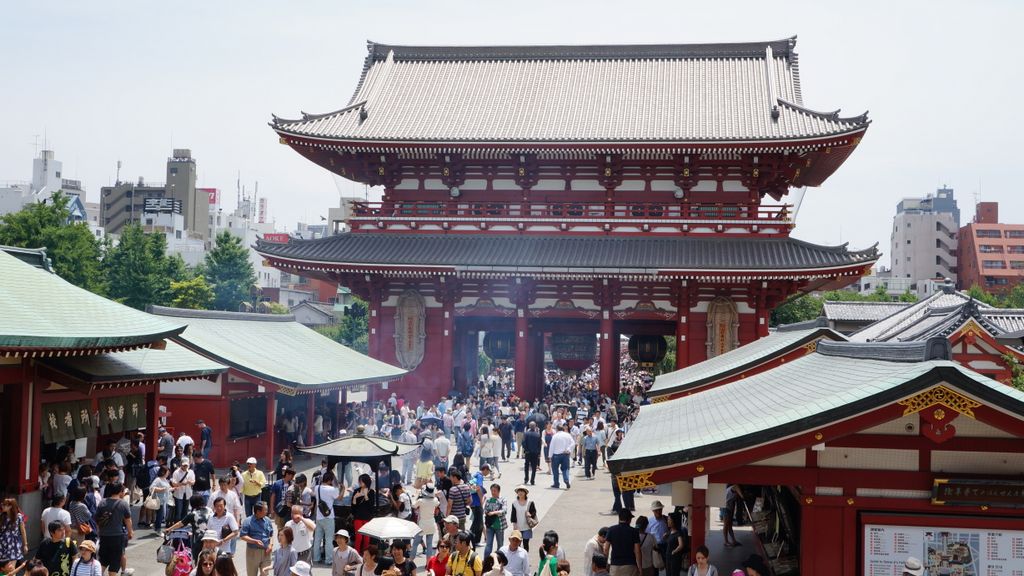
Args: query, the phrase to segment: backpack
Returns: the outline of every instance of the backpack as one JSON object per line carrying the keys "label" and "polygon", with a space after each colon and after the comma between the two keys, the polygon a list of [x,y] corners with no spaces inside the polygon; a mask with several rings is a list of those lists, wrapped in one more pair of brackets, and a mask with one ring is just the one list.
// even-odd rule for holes
{"label": "backpack", "polygon": [[457,440],[459,451],[461,454],[468,456],[472,455],[474,443],[472,435],[463,429],[458,435]]}
{"label": "backpack", "polygon": [[111,505],[102,505],[97,509],[95,521],[100,528],[106,527],[112,519],[114,513]]}

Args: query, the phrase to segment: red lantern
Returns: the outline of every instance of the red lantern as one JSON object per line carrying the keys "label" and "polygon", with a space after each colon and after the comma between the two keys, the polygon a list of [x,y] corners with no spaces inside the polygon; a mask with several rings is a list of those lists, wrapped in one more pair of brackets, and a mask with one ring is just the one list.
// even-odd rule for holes
{"label": "red lantern", "polygon": [[582,371],[594,363],[597,349],[597,342],[595,334],[561,334],[557,333],[552,335],[551,344],[551,351],[552,359],[556,365],[563,370],[575,372]]}
{"label": "red lantern", "polygon": [[486,332],[483,345],[485,354],[494,361],[499,364],[503,364],[509,362],[514,356],[515,352],[513,332]]}
{"label": "red lantern", "polygon": [[663,360],[667,351],[667,344],[664,337],[655,335],[634,335],[629,338],[628,346],[629,356],[633,360],[641,367],[647,368],[655,366]]}

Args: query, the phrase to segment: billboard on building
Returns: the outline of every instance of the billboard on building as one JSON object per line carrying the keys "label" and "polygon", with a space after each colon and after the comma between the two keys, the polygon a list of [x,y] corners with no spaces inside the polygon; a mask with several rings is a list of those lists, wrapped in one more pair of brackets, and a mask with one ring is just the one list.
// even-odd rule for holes
{"label": "billboard on building", "polygon": [[219,205],[219,190],[215,188],[200,188],[199,190],[208,194],[208,201],[210,205]]}
{"label": "billboard on building", "polygon": [[267,197],[260,197],[258,204],[258,212],[257,223],[261,224],[266,223],[267,203]]}
{"label": "billboard on building", "polygon": [[288,243],[289,239],[289,235],[286,233],[267,233],[263,235],[263,239],[267,242],[280,243]]}

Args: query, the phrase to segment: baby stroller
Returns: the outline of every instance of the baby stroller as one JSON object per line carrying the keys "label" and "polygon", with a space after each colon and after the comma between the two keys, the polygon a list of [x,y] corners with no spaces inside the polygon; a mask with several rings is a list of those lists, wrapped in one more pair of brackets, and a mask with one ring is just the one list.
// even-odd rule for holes
{"label": "baby stroller", "polygon": [[186,527],[171,531],[165,535],[163,542],[157,551],[157,561],[164,564],[169,564],[178,560],[176,559],[184,554],[187,560],[187,564],[191,567],[193,563],[192,552],[192,532],[191,528]]}

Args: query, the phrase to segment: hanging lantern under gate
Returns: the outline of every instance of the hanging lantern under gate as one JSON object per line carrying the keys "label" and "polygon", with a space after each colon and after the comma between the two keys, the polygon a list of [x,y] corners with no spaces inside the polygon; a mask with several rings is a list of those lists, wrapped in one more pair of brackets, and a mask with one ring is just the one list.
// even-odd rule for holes
{"label": "hanging lantern under gate", "polygon": [[568,334],[554,333],[551,339],[551,355],[555,365],[566,371],[579,372],[589,367],[595,360],[597,349],[597,341],[594,334]]}
{"label": "hanging lantern under gate", "polygon": [[509,362],[513,359],[515,352],[514,340],[512,332],[486,332],[483,344],[485,354],[497,364],[505,364]]}
{"label": "hanging lantern under gate", "polygon": [[630,358],[637,363],[639,367],[648,368],[655,366],[663,360],[667,351],[667,344],[664,337],[656,335],[632,335],[628,342],[628,350]]}

